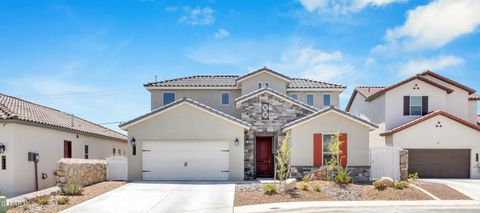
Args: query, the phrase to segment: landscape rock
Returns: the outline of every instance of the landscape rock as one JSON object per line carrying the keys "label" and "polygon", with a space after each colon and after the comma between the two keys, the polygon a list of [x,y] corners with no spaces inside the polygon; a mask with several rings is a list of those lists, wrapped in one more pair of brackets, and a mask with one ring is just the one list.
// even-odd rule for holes
{"label": "landscape rock", "polygon": [[297,182],[297,180],[293,178],[291,179],[287,179],[285,183],[286,183],[285,188],[286,191],[294,190]]}
{"label": "landscape rock", "polygon": [[377,182],[381,183],[388,187],[394,187],[394,180],[392,178],[388,177],[384,177],[380,178],[380,179],[375,182]]}
{"label": "landscape rock", "polygon": [[68,183],[72,183],[79,184],[83,186],[86,186],[105,181],[106,179],[106,164],[105,160],[81,159],[65,159],[65,158],[58,161],[58,171],[55,172],[56,175],[57,185],[62,186]]}

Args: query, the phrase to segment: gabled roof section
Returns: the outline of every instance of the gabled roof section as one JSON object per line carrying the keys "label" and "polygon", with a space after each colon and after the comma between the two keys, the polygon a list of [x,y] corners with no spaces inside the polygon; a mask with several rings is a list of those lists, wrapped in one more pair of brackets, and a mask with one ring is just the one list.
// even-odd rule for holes
{"label": "gabled roof section", "polygon": [[164,106],[150,112],[134,119],[123,123],[118,126],[125,130],[130,126],[148,119],[160,113],[167,111],[168,109],[172,109],[183,104],[188,104],[202,110],[212,114],[242,127],[248,129],[252,126],[246,122],[239,119],[230,115],[215,109],[205,105],[201,103],[188,98],[183,98]]}
{"label": "gabled roof section", "polygon": [[428,75],[438,79],[455,86],[462,89],[466,91],[470,94],[474,94],[476,91],[473,89],[457,82],[455,81],[438,74],[432,71],[428,70],[424,72],[419,74],[419,75],[423,76]]}
{"label": "gabled roof section", "polygon": [[192,88],[199,87],[215,88],[216,87],[236,87],[236,83],[235,81],[238,77],[238,75],[195,75],[193,76],[185,77],[155,82],[148,83],[144,84],[144,87],[169,87],[173,88],[186,87]]}
{"label": "gabled roof section", "polygon": [[445,92],[449,94],[453,92],[453,89],[446,87],[435,82],[426,78],[419,74],[390,86],[378,91],[366,98],[366,101],[370,101],[382,95],[386,92],[390,90],[394,89],[400,86],[413,80],[419,80],[429,84],[438,88],[445,91]]}
{"label": "gabled roof section", "polygon": [[368,127],[372,130],[378,128],[378,126],[368,121],[355,116],[349,113],[334,107],[335,106],[330,106],[332,107],[325,108],[321,110],[301,118],[286,124],[282,126],[282,131],[286,131],[290,129],[308,122],[318,117],[328,113],[333,112],[345,117],[355,122],[359,123]]}
{"label": "gabled roof section", "polygon": [[293,99],[288,96],[284,95],[284,94],[270,88],[266,87],[264,87],[239,97],[233,101],[237,103],[235,104],[239,104],[245,101],[262,94],[266,93],[270,94],[301,107],[310,111],[314,112],[318,111],[318,109],[309,105],[303,103],[297,100]]}
{"label": "gabled roof section", "polygon": [[292,80],[289,85],[288,84],[287,90],[298,89],[302,90],[311,89],[345,89],[346,87],[345,85],[337,84],[321,81],[317,81],[309,79],[299,78],[292,78]]}
{"label": "gabled roof section", "polygon": [[391,135],[423,122],[439,115],[445,116],[446,117],[459,123],[478,131],[480,131],[480,126],[474,124],[465,120],[448,113],[444,111],[438,110],[437,110],[421,117],[392,129],[380,134],[382,136],[384,136]]}
{"label": "gabled roof section", "polygon": [[348,112],[349,112],[352,104],[353,104],[354,99],[358,93],[359,94],[360,94],[366,98],[367,98],[376,93],[386,88],[387,87],[381,86],[358,86],[360,87],[356,87],[351,96],[345,110]]}
{"label": "gabled roof section", "polygon": [[66,130],[76,132],[80,134],[84,133],[94,136],[98,136],[126,142],[127,138],[126,136],[122,134],[97,124],[88,121],[70,114],[51,108],[37,104],[18,98],[6,95],[0,93],[0,122],[18,121],[27,122],[33,124],[41,125],[44,127],[48,127]]}
{"label": "gabled roof section", "polygon": [[476,94],[472,94],[469,96],[469,100],[478,101],[480,100],[480,95]]}
{"label": "gabled roof section", "polygon": [[280,73],[272,70],[266,67],[263,67],[247,74],[241,76],[236,79],[236,83],[238,84],[240,82],[257,75],[263,73],[268,73],[277,77],[285,81],[290,82],[291,82],[292,79],[291,78]]}

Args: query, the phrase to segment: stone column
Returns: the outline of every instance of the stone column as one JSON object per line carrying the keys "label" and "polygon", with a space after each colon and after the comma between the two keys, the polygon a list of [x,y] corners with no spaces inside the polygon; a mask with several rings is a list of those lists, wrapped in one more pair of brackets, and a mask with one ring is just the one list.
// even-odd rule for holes
{"label": "stone column", "polygon": [[408,150],[401,150],[400,153],[400,179],[403,180],[408,180]]}

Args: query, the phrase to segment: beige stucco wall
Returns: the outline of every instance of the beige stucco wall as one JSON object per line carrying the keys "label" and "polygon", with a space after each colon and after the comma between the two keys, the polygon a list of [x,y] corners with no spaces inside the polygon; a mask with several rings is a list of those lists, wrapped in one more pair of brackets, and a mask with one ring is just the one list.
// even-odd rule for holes
{"label": "beige stucco wall", "polygon": [[330,94],[331,96],[331,105],[335,106],[335,107],[339,108],[339,96],[340,92],[338,91],[288,91],[287,94],[289,95],[293,94],[297,94],[298,100],[306,104],[307,103],[306,96],[308,94],[313,94],[314,96],[314,107],[318,109],[326,108],[325,107],[323,103],[323,94]]}
{"label": "beige stucco wall", "polygon": [[[406,149],[412,148],[451,149],[471,149],[471,178],[480,178],[480,169],[477,167],[478,163],[475,158],[475,154],[480,152],[480,132],[440,115],[435,117],[397,133],[392,136],[387,137],[393,146],[404,148]],[[442,124],[441,128],[436,127],[437,122]]]}
{"label": "beige stucco wall", "polygon": [[370,101],[366,102],[364,96],[358,93],[357,94],[354,99],[350,108],[350,113],[356,116],[369,121],[378,125],[378,128],[370,132],[370,147],[385,146],[385,138],[379,135],[385,131],[385,94]]}
{"label": "beige stucco wall", "polygon": [[[240,126],[225,120],[188,104],[185,103],[158,114],[148,119],[133,125],[127,128],[130,141],[133,136],[136,140],[137,144],[137,154],[133,156],[131,146],[128,146],[129,180],[142,180],[142,142],[147,141],[198,140],[198,142],[210,140],[224,140],[229,141],[230,151],[230,179],[243,180],[244,176],[244,128]],[[234,142],[237,137],[240,142],[239,146],[235,146]]]}
{"label": "beige stucco wall", "polygon": [[320,133],[324,134],[335,133],[347,133],[347,147],[348,153],[347,162],[347,166],[369,166],[369,134],[370,128],[357,122],[338,114],[335,112],[329,112],[327,113],[291,129],[291,166],[313,166],[313,133]]}
{"label": "beige stucco wall", "polygon": [[251,77],[244,80],[240,82],[241,92],[242,95],[249,93],[258,89],[258,83],[261,82],[267,81],[269,83],[269,87],[275,90],[284,94],[286,94],[287,82],[284,80],[273,75],[269,73],[263,72]]}
{"label": "beige stucco wall", "polygon": [[[236,108],[233,100],[239,97],[241,93],[239,89],[235,90],[228,90],[206,89],[179,89],[175,90],[151,89],[151,109],[153,110],[163,106],[163,92],[175,92],[175,99],[178,100],[186,97],[199,102],[206,105],[236,117],[240,117],[240,110]],[[230,92],[230,104],[225,106],[221,104],[221,96],[222,92]]]}
{"label": "beige stucco wall", "polygon": [[[7,145],[7,172],[12,178],[9,183],[12,187],[5,194],[14,195],[34,191],[35,187],[34,176],[34,163],[28,161],[27,155],[29,151],[39,153],[40,159],[38,166],[39,189],[48,188],[56,184],[54,173],[57,169],[57,161],[63,158],[64,150],[64,140],[72,141],[72,158],[84,158],[84,145],[89,145],[89,159],[104,159],[112,154],[113,148],[122,150],[123,156],[123,150],[127,151],[127,144],[124,142],[78,134],[78,139],[77,134],[69,132],[39,127],[20,124],[8,123],[0,126],[0,136],[7,131],[10,136],[10,141]],[[42,181],[41,177],[42,173],[48,174],[48,178]],[[1,181],[0,187],[5,187]]]}

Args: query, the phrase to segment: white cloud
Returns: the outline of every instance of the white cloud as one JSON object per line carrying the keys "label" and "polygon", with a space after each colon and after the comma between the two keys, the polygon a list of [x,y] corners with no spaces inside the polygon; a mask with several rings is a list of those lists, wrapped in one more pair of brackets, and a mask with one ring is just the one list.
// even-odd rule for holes
{"label": "white cloud", "polygon": [[394,3],[401,2],[405,2],[408,0],[353,0],[349,1],[341,0],[298,0],[306,10],[310,12],[328,13],[341,14],[356,13],[367,7],[379,7]]}
{"label": "white cloud", "polygon": [[427,70],[434,70],[432,71],[440,70],[446,68],[462,64],[466,61],[463,58],[452,55],[441,55],[436,57],[428,59],[417,59],[411,60],[405,63],[400,69],[400,75],[406,76],[411,75]]}
{"label": "white cloud", "polygon": [[443,46],[463,35],[474,32],[480,24],[480,1],[476,0],[437,0],[425,5],[416,7],[408,12],[407,19],[403,25],[392,29],[388,29],[385,36],[386,40],[386,44],[377,46],[374,51],[384,51],[402,49],[412,51],[412,50],[438,48]]}
{"label": "white cloud", "polygon": [[184,15],[185,16],[180,17],[179,22],[192,25],[194,26],[201,25],[210,25],[214,23],[215,19],[213,15],[214,11],[214,10],[208,7],[200,8],[201,7],[198,7],[194,8],[184,8],[185,10],[188,14]]}
{"label": "white cloud", "polygon": [[214,35],[216,39],[220,39],[228,37],[230,35],[229,31],[226,30],[222,28],[220,28],[216,33],[215,31]]}
{"label": "white cloud", "polygon": [[339,51],[328,52],[313,48],[314,47],[302,47],[304,48],[293,49],[283,54],[281,60],[277,62],[273,62],[271,66],[283,72],[286,72],[302,76],[306,78],[325,81],[338,80],[350,75],[354,72],[354,67],[345,61],[343,54]]}

